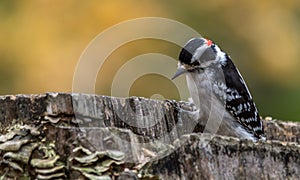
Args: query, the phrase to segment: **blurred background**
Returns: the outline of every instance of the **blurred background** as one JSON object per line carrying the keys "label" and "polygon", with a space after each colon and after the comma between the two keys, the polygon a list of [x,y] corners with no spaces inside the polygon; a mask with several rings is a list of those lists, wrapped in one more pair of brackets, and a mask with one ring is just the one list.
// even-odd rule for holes
{"label": "blurred background", "polygon": [[[63,1],[55,0],[17,1],[1,0],[0,8],[0,94],[28,94],[48,92],[71,92],[74,72],[81,54],[93,38],[106,29],[123,21],[141,17],[150,16],[170,18],[190,26],[205,37],[213,40],[226,52],[230,55],[242,74],[263,117],[270,116],[277,119],[299,121],[300,115],[300,1],[296,0],[255,0],[251,1],[221,0],[206,1],[194,0],[183,1],[159,0],[146,1],[130,0],[73,1],[69,0]],[[98,73],[97,81],[95,90],[97,94],[110,95],[112,82],[115,74],[122,65],[135,56],[147,53],[161,53],[177,59],[180,47],[165,41],[150,39],[145,39],[130,42],[119,48],[111,54]],[[167,78],[153,74],[148,74],[137,79],[131,87],[129,96],[159,97],[158,93],[164,98],[180,100],[178,93],[172,81]],[[166,64],[166,68],[172,65]],[[175,60],[172,69],[176,64]]]}

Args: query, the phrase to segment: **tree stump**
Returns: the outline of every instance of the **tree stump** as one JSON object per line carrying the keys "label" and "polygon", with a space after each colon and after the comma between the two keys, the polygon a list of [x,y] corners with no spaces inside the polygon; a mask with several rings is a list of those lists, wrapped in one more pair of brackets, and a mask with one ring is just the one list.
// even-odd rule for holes
{"label": "tree stump", "polygon": [[300,124],[296,122],[287,122],[271,120],[263,120],[267,138],[266,142],[254,142],[235,138],[203,133],[194,133],[196,128],[200,132],[204,125],[197,123],[197,109],[190,103],[169,100],[161,101],[137,97],[121,98],[84,94],[49,93],[45,94],[33,95],[0,96],[0,103],[0,163],[0,177],[4,179],[21,178],[44,179],[195,179],[300,179]]}

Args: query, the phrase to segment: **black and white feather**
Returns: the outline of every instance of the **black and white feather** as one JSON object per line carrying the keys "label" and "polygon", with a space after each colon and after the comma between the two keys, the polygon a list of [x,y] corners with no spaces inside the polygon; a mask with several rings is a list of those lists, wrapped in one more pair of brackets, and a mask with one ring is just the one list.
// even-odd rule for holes
{"label": "black and white feather", "polygon": [[186,74],[188,87],[193,100],[195,104],[199,109],[200,113],[200,123],[205,124],[209,132],[255,140],[260,139],[265,139],[263,126],[259,114],[244,80],[229,56],[225,53],[215,44],[210,40],[203,38],[194,38],[187,42],[187,43],[180,53],[179,58],[178,69],[173,79],[182,74]]}

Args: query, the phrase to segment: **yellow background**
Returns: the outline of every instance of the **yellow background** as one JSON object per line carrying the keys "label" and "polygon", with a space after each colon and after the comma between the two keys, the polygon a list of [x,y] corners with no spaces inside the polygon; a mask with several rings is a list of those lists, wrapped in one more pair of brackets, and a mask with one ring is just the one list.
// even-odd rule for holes
{"label": "yellow background", "polygon": [[[226,52],[231,56],[247,83],[262,116],[270,115],[276,118],[287,120],[300,120],[300,6],[300,0],[254,0],[250,1],[240,0],[219,0],[203,1],[199,0],[179,1],[170,1],[113,0],[85,1],[69,0],[63,1],[55,0],[17,1],[2,0],[0,6],[0,94],[15,94],[24,93],[28,94],[48,92],[71,92],[73,76],[75,68],[81,54],[91,40],[106,29],[125,20],[148,16],[170,18],[190,26],[204,36],[213,40]],[[97,94],[110,95],[111,83],[118,68],[128,60],[137,55],[153,52],[167,54],[172,57],[177,58],[180,48],[170,43],[151,39],[146,39],[129,43],[116,50],[108,59],[98,75],[96,89]],[[161,94],[165,98],[175,99],[179,100],[178,93],[172,82],[168,79],[157,75],[149,74],[136,80],[131,89],[129,95],[150,97],[154,94]]]}

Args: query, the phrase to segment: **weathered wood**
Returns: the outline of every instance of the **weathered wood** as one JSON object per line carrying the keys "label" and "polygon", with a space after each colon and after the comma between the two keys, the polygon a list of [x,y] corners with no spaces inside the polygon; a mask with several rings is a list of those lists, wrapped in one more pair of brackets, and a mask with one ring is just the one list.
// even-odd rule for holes
{"label": "weathered wood", "polygon": [[150,162],[144,168],[146,174],[156,174],[162,179],[299,179],[300,175],[300,148],[299,144],[291,143],[286,143],[270,141],[265,142],[253,143],[252,141],[242,140],[221,136],[213,136],[210,134],[190,134],[182,136],[180,146],[173,152],[169,155]]}
{"label": "weathered wood", "polygon": [[[101,178],[118,177],[121,173],[123,178],[131,174],[145,173],[138,175],[145,177],[182,178],[249,179],[253,177],[262,179],[277,178],[292,178],[299,177],[300,164],[299,160],[300,124],[295,122],[286,122],[270,120],[264,121],[265,129],[268,141],[259,143],[220,136],[215,137],[205,134],[191,134],[197,123],[197,110],[192,104],[183,102],[151,100],[139,97],[121,98],[83,94],[48,93],[37,95],[28,95],[4,96],[0,97],[0,150],[0,173],[5,177],[27,177],[43,179],[51,178],[95,178],[101,174]],[[200,124],[195,128],[201,131],[204,125]],[[108,162],[114,163],[107,167],[103,165]],[[38,165],[47,166],[42,168]],[[115,159],[116,154],[119,158]]]}
{"label": "weathered wood", "polygon": [[[27,121],[35,121],[47,115],[52,116],[67,116],[74,117],[83,124],[81,126],[94,127],[117,127],[129,129],[135,133],[141,135],[145,135],[154,138],[161,137],[167,132],[173,131],[175,127],[179,137],[183,134],[190,133],[196,124],[195,115],[196,110],[194,106],[189,103],[184,102],[152,100],[138,97],[123,98],[119,98],[95,95],[58,93],[48,93],[37,95],[20,95],[0,96],[0,121],[1,125],[0,130],[2,132],[10,125],[14,123],[12,120],[19,120],[16,122],[35,123]],[[300,125],[296,122],[288,122],[269,120],[263,120],[267,139],[300,143]]]}

